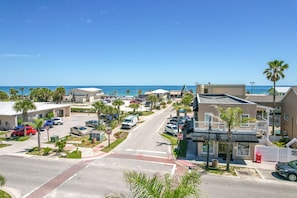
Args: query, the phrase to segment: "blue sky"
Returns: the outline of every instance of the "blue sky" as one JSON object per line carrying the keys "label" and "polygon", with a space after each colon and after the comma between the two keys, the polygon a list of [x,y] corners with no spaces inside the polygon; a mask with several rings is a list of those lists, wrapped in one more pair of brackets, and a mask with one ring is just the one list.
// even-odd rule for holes
{"label": "blue sky", "polygon": [[276,59],[285,61],[290,67],[285,72],[286,77],[278,82],[277,85],[297,85],[297,22],[297,0],[161,0],[27,0],[23,1],[15,0],[0,0],[0,63],[1,73],[0,86],[35,85],[142,85],[192,85],[196,83],[231,84],[249,84],[254,81],[256,85],[272,85],[262,73],[267,66],[267,62]]}

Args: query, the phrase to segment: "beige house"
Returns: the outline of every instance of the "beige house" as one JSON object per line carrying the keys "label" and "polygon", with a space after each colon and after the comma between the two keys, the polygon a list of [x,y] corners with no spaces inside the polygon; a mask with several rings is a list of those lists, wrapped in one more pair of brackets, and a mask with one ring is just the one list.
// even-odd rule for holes
{"label": "beige house", "polygon": [[151,94],[153,94],[159,99],[166,102],[167,101],[170,99],[170,92],[168,90],[160,89],[156,89],[156,90],[148,92],[145,92],[146,97],[147,96]]}
{"label": "beige house", "polygon": [[282,102],[281,117],[281,125],[282,135],[286,135],[291,139],[296,138],[297,136],[297,87],[291,87],[281,101]]}
{"label": "beige house", "polygon": [[70,99],[72,102],[79,103],[84,103],[89,102],[91,103],[103,97],[104,95],[102,89],[94,88],[75,88],[77,89],[72,89],[69,94],[70,95]]}
{"label": "beige house", "polygon": [[[225,108],[232,107],[240,107],[243,111],[242,118],[246,118],[251,119],[256,117],[258,110],[269,111],[269,108],[260,107],[255,103],[245,100],[244,99],[226,94],[197,94],[197,95],[194,101],[193,110],[195,115],[195,119],[193,128],[193,132],[191,135],[191,139],[195,142],[197,142],[197,149],[198,157],[207,156],[206,148],[208,137],[210,141],[210,156],[213,158],[226,158],[227,148],[227,136],[228,128],[224,122],[220,118],[220,114],[216,107],[221,107]],[[254,122],[248,122],[240,125],[233,129],[231,138],[232,144],[232,159],[253,159],[254,153],[254,147],[259,141],[257,136],[259,133],[268,135],[268,122],[267,118],[263,118]]]}
{"label": "beige house", "polygon": [[234,84],[236,85],[228,84],[213,84],[209,83],[207,84],[196,84],[196,93],[201,94],[227,94],[238,97],[243,98],[245,98],[246,92],[246,86],[243,84]]}
{"label": "beige house", "polygon": [[[53,113],[55,117],[63,117],[70,116],[71,112],[70,105],[64,104],[58,104],[46,103],[36,102],[34,103],[36,106],[36,110],[32,110],[28,112],[28,118],[29,122],[31,122],[36,118],[45,118],[47,114],[51,112]],[[16,125],[17,127],[17,122],[18,118],[22,118],[22,113],[20,112],[16,112],[13,108],[13,104],[14,106],[15,102],[0,102],[0,130],[8,130],[13,129]]]}

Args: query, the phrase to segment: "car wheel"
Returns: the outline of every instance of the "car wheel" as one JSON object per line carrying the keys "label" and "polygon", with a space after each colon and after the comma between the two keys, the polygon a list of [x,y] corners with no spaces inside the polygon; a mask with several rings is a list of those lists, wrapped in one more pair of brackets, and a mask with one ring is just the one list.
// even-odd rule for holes
{"label": "car wheel", "polygon": [[289,174],[288,179],[291,181],[296,181],[297,177],[295,174]]}

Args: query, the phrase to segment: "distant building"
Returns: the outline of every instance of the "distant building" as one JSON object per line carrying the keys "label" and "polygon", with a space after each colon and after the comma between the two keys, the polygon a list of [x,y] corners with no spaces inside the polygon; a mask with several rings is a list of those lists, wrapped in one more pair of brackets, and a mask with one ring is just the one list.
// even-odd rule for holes
{"label": "distant building", "polygon": [[162,89],[158,89],[153,91],[147,92],[145,92],[145,96],[146,94],[147,96],[151,94],[153,94],[159,99],[163,101],[166,101],[170,99],[170,92],[167,90]]}
{"label": "distant building", "polygon": [[196,93],[199,94],[227,94],[238,97],[243,98],[245,98],[246,92],[246,86],[243,84],[233,84],[235,85],[229,84],[213,84],[210,83],[206,84],[197,84],[196,87]]}
{"label": "distant building", "polygon": [[[45,118],[48,113],[53,113],[55,117],[63,117],[70,116],[71,112],[70,105],[64,104],[55,104],[49,103],[35,102],[34,104],[35,104],[37,109],[36,110],[32,110],[28,112],[28,120],[29,122],[33,122],[34,118]],[[18,118],[22,118],[22,112],[16,112],[13,108],[13,104],[14,106],[15,102],[0,102],[0,130],[8,130],[13,129],[16,125],[17,127],[17,122]]]}
{"label": "distant building", "polygon": [[80,103],[91,102],[91,103],[103,97],[104,95],[102,89],[94,88],[75,88],[77,89],[72,89],[70,92],[70,98],[71,102]]}

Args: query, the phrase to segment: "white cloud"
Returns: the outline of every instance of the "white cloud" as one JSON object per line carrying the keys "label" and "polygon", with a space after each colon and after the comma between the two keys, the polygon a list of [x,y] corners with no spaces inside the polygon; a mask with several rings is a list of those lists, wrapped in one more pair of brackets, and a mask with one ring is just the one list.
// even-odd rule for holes
{"label": "white cloud", "polygon": [[90,24],[92,23],[92,20],[88,18],[89,19],[86,19],[82,18],[81,20],[83,23]]}
{"label": "white cloud", "polygon": [[24,58],[31,58],[40,57],[40,54],[34,54],[36,55],[32,54],[0,54],[0,57],[15,58],[19,58],[17,57]]}

